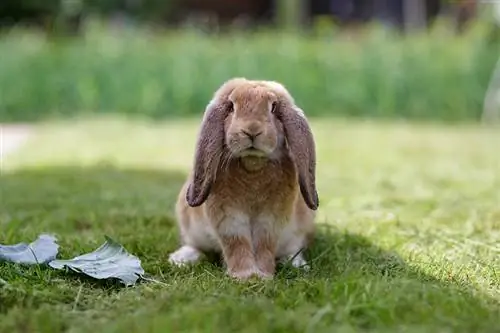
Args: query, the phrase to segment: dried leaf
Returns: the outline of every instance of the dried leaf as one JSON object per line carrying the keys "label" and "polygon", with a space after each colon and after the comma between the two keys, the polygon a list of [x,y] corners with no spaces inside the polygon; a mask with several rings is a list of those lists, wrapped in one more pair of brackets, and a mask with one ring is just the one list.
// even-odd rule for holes
{"label": "dried leaf", "polygon": [[52,268],[59,269],[68,268],[76,272],[85,274],[96,279],[107,279],[116,278],[127,286],[135,284],[136,281],[144,275],[144,271],[141,265],[141,261],[136,257],[128,253],[123,246],[113,240],[109,237],[105,235],[106,242],[93,252],[87,254],[81,255],[69,260],[55,260],[48,263]]}
{"label": "dried leaf", "polygon": [[12,245],[0,245],[0,260],[23,264],[45,264],[55,259],[58,253],[59,246],[56,242],[56,238],[50,235],[42,234],[33,242],[29,244],[24,243],[20,243]]}

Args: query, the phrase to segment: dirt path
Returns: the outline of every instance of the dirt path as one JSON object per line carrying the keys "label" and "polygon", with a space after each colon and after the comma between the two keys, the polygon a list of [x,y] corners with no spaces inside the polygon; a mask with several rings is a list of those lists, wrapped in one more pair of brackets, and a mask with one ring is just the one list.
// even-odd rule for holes
{"label": "dirt path", "polygon": [[28,138],[31,132],[31,128],[26,125],[4,125],[0,124],[0,159],[2,159],[10,153],[11,153],[20,147]]}

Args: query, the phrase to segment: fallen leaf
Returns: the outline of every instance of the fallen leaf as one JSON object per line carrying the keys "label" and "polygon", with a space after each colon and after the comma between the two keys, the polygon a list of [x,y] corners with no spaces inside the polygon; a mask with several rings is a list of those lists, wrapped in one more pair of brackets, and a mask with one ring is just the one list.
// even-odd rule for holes
{"label": "fallen leaf", "polygon": [[52,268],[59,269],[69,268],[75,272],[85,274],[96,279],[108,279],[115,278],[127,286],[133,285],[138,279],[143,277],[144,271],[141,265],[141,261],[135,256],[128,253],[122,245],[116,242],[106,235],[106,242],[93,252],[78,256],[69,260],[55,260],[48,263]]}
{"label": "fallen leaf", "polygon": [[33,242],[29,244],[24,243],[20,243],[12,245],[0,245],[0,260],[23,264],[45,264],[55,259],[58,253],[59,246],[56,242],[56,238],[50,235],[42,234]]}

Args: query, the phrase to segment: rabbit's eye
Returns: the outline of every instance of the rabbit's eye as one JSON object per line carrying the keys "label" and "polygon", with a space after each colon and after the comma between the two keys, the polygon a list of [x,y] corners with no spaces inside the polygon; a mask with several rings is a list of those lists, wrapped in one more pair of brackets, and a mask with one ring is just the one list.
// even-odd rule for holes
{"label": "rabbit's eye", "polygon": [[234,104],[231,102],[229,102],[228,111],[230,113],[234,112]]}
{"label": "rabbit's eye", "polygon": [[276,110],[277,103],[275,102],[273,102],[271,106],[271,113],[272,113],[274,114]]}

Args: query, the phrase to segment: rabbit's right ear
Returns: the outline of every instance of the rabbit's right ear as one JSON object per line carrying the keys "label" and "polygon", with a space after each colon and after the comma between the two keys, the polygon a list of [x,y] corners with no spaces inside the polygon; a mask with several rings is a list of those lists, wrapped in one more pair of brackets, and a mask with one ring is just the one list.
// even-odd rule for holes
{"label": "rabbit's right ear", "polygon": [[227,101],[221,101],[215,97],[207,106],[205,112],[197,142],[194,160],[194,168],[191,181],[188,187],[186,195],[186,199],[189,206],[194,207],[199,206],[204,203],[208,196],[223,154],[224,136],[224,121],[229,111],[230,103]]}

